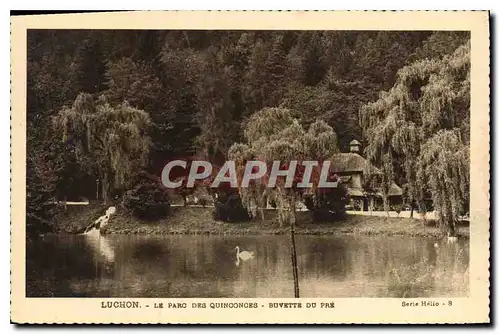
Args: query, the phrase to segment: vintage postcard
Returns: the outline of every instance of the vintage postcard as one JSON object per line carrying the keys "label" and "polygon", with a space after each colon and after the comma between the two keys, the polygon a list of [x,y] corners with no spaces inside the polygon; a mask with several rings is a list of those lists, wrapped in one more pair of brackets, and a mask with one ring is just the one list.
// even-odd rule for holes
{"label": "vintage postcard", "polygon": [[254,324],[315,324],[486,323],[490,322],[489,93],[489,11],[421,12],[123,12],[11,16],[12,168],[11,322],[26,324]]}

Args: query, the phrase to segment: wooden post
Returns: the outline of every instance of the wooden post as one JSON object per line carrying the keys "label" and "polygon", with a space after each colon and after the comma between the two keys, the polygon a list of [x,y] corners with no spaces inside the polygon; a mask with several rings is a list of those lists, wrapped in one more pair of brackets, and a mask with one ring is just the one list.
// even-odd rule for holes
{"label": "wooden post", "polygon": [[290,229],[291,235],[291,250],[292,264],[294,284],[294,295],[295,299],[300,297],[299,288],[298,274],[297,261],[296,249],[295,238],[295,233],[294,233],[296,217],[295,216],[295,195],[292,200],[293,200],[293,204],[291,205],[290,210],[292,211],[290,216],[291,230]]}
{"label": "wooden post", "polygon": [[295,299],[300,297],[299,291],[298,272],[297,263],[296,248],[294,232],[294,228],[292,224],[291,231],[291,249],[292,265],[293,269],[294,289],[294,295]]}
{"label": "wooden post", "polygon": [[96,182],[97,186],[96,187],[96,202],[100,201],[99,200],[99,179],[97,179]]}

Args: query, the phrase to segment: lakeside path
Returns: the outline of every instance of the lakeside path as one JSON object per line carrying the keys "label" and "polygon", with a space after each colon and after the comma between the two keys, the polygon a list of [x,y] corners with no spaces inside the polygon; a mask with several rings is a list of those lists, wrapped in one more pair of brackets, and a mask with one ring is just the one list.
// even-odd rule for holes
{"label": "lakeside path", "polygon": [[[280,227],[276,217],[276,210],[265,210],[265,220],[257,219],[250,222],[238,223],[230,223],[217,221],[212,218],[212,208],[192,207],[172,207],[169,217],[154,221],[145,221],[139,220],[126,212],[119,210],[110,220],[109,224],[102,229],[102,234],[176,234],[251,235],[277,235],[289,233],[289,227]],[[444,237],[442,230],[435,226],[434,222],[424,221],[419,219],[367,216],[347,214],[345,220],[336,222],[313,223],[308,212],[297,212],[298,223],[295,230],[297,234],[322,235],[388,235],[420,236],[437,238]],[[77,210],[60,215],[55,223],[58,228],[56,232],[65,233],[74,233],[99,217],[100,211],[104,211],[105,207],[100,208],[91,208]],[[469,225],[458,226],[458,236],[464,238],[469,238]]]}

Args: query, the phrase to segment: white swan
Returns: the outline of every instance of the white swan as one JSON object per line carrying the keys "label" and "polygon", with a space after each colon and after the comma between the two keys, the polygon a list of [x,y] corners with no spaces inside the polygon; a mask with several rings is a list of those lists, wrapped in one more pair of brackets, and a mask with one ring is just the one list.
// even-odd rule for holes
{"label": "white swan", "polygon": [[254,254],[253,252],[244,251],[240,252],[239,246],[236,246],[235,249],[237,251],[236,256],[238,263],[240,258],[241,260],[245,261],[248,260],[252,258],[253,258]]}

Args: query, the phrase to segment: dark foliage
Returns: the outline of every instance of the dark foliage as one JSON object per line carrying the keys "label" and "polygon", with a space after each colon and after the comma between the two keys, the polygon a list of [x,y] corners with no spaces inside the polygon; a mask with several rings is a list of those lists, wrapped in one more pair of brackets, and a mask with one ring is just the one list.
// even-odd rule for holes
{"label": "dark foliage", "polygon": [[320,190],[314,195],[309,194],[304,196],[304,203],[311,214],[314,221],[317,222],[326,222],[337,221],[343,219],[345,214],[345,208],[348,201],[348,197],[346,188],[342,183],[336,188],[332,188]]}
{"label": "dark foliage", "polygon": [[170,202],[165,188],[157,181],[148,179],[144,179],[131,190],[125,193],[123,199],[123,203],[126,208],[132,210],[133,214],[141,219],[150,220],[166,217],[170,210]]}
{"label": "dark foliage", "polygon": [[378,99],[379,92],[394,86],[397,71],[413,61],[447,53],[468,38],[468,33],[411,31],[406,32],[374,31],[181,31],[177,30],[151,31],[85,30],[29,30],[27,37],[27,140],[28,220],[32,222],[51,217],[47,202],[82,197],[96,200],[99,175],[79,164],[74,151],[74,143],[56,143],[55,138],[49,138],[52,118],[64,107],[70,107],[81,92],[88,92],[95,98],[104,95],[113,107],[125,103],[148,114],[152,124],[143,134],[152,140],[146,171],[159,177],[165,162],[175,157],[198,156],[208,159],[224,157],[232,143],[241,141],[245,120],[265,107],[287,107],[305,126],[322,119],[336,131],[340,150],[345,152],[351,139],[363,137],[359,121],[359,110],[362,105]]}
{"label": "dark foliage", "polygon": [[251,218],[248,213],[246,209],[243,207],[241,199],[237,191],[226,191],[219,193],[218,197],[215,201],[213,215],[214,219],[226,222],[242,222],[249,221]]}
{"label": "dark foliage", "polygon": [[54,229],[50,219],[53,217],[55,211],[56,205],[52,204],[42,203],[38,205],[32,205],[27,209],[26,222],[27,235],[37,235],[41,233],[45,233],[52,232]]}
{"label": "dark foliage", "polygon": [[200,198],[198,202],[198,204],[202,206],[203,207],[204,207],[208,204],[208,200],[205,198]]}

